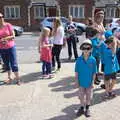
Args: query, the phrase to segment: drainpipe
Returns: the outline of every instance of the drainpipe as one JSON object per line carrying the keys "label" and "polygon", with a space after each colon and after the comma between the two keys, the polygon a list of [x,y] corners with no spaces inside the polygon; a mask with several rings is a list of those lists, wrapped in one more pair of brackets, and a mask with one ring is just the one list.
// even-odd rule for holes
{"label": "drainpipe", "polygon": [[61,16],[60,6],[58,2],[60,1],[56,0],[55,3],[56,1],[57,13],[58,11],[58,16]]}
{"label": "drainpipe", "polygon": [[28,25],[30,28],[31,24],[31,20],[30,9],[32,6],[32,2],[30,2],[30,5],[28,7]]}

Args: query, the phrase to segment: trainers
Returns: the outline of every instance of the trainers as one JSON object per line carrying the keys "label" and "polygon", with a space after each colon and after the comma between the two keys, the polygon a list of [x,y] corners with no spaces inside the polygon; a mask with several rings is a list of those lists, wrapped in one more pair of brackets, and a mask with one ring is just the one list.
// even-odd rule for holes
{"label": "trainers", "polygon": [[86,109],[85,114],[86,117],[90,117],[90,110],[88,109]]}
{"label": "trainers", "polygon": [[76,116],[79,117],[83,114],[84,114],[84,109],[80,108],[77,113]]}
{"label": "trainers", "polygon": [[116,97],[116,94],[113,92],[109,92],[109,96],[112,97]]}
{"label": "trainers", "polygon": [[101,84],[100,88],[101,87],[103,89],[105,89],[105,84]]}
{"label": "trainers", "polygon": [[100,83],[100,81],[99,80],[95,80],[94,84],[99,85]]}

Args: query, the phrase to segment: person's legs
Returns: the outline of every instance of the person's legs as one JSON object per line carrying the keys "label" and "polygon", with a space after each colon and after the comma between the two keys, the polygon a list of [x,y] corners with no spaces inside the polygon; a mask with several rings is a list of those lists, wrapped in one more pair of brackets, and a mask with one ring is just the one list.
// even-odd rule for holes
{"label": "person's legs", "polygon": [[11,70],[10,63],[10,59],[9,50],[7,49],[4,50],[3,48],[1,51],[0,49],[1,56],[4,64],[5,64],[8,76],[8,80],[4,82],[6,82],[7,83],[11,81],[12,80],[11,75]]}
{"label": "person's legs", "polygon": [[53,46],[52,51],[52,68],[55,69],[55,58],[56,50],[55,46]]}
{"label": "person's legs", "polygon": [[46,73],[46,62],[44,61],[42,61],[42,74],[45,75]]}
{"label": "person's legs", "polygon": [[105,86],[105,90],[106,94],[105,97],[107,98],[111,96],[109,96],[110,88],[110,80],[104,80]]}
{"label": "person's legs", "polygon": [[50,62],[46,62],[46,72],[48,75],[51,74],[51,63]]}
{"label": "person's legs", "polygon": [[2,59],[0,54],[0,64],[2,64]]}
{"label": "person's legs", "polygon": [[16,80],[18,85],[20,85],[20,78],[18,70],[17,56],[16,53],[16,47],[15,46],[9,49],[9,53],[10,65],[12,69],[12,73],[13,72],[15,76],[15,80]]}
{"label": "person's legs", "polygon": [[71,46],[72,48],[71,43],[72,42],[70,38],[67,40],[68,52],[68,57],[69,55],[68,59],[70,60],[72,56],[72,50]]}
{"label": "person's legs", "polygon": [[74,36],[72,39],[71,37],[72,44],[73,46],[74,56],[76,60],[78,57],[77,48],[77,44]]}
{"label": "person's legs", "polygon": [[9,49],[10,62],[10,65],[12,69],[12,73],[13,71],[15,75],[15,77],[18,81],[20,79],[18,71],[18,67],[17,58],[16,51],[16,47],[15,46]]}
{"label": "person's legs", "polygon": [[81,106],[78,111],[77,114],[78,117],[82,115],[83,113],[84,115],[84,103],[85,97],[84,99],[85,95],[85,88],[81,87],[79,89],[79,94],[78,92],[80,101]]}
{"label": "person's legs", "polygon": [[116,79],[112,79],[111,82],[110,87],[110,91],[112,91],[116,83]]}
{"label": "person's legs", "polygon": [[46,67],[46,73],[47,71],[48,78],[50,78],[55,77],[50,73],[52,73],[51,68],[51,63],[49,62],[47,62]]}
{"label": "person's legs", "polygon": [[90,110],[89,109],[91,102],[93,94],[93,90],[92,87],[88,87],[90,88],[86,88],[86,104],[85,102],[86,109],[85,113],[86,117],[89,117],[90,115]]}
{"label": "person's legs", "polygon": [[114,87],[116,83],[116,73],[113,73],[111,76],[110,91],[110,95],[113,97],[117,96],[116,95],[113,91]]}
{"label": "person's legs", "polygon": [[57,67],[58,71],[61,67],[60,55],[62,48],[61,44],[60,46],[59,44],[56,48],[56,55]]}

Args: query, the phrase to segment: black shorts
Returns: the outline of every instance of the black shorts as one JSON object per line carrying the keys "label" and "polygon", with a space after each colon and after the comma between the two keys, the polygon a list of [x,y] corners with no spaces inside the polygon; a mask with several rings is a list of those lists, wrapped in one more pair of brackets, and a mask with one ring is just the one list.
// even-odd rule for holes
{"label": "black shorts", "polygon": [[116,79],[116,73],[110,73],[112,74],[104,75],[104,77],[106,81],[112,79]]}
{"label": "black shorts", "polygon": [[104,64],[101,64],[101,71],[104,72]]}

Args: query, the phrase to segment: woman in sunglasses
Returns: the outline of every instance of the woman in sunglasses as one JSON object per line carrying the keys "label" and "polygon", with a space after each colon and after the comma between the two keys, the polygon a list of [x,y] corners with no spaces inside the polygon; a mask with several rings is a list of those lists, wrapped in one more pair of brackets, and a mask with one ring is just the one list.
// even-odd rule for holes
{"label": "woman in sunglasses", "polygon": [[[75,66],[75,75],[77,87],[79,88],[79,97],[81,104],[81,106],[77,113],[77,117],[82,116],[80,115],[85,114],[86,117],[89,117],[90,116],[90,112],[89,107],[91,103],[92,96],[93,90],[92,92],[93,86],[93,85],[96,75],[97,69],[96,65],[96,61],[94,57],[91,55],[92,45],[91,41],[88,39],[86,40],[81,44],[80,49],[82,50],[82,54],[77,60]],[[85,106],[85,112],[84,109],[84,104]]]}
{"label": "woman in sunglasses", "polygon": [[20,85],[20,79],[18,71],[18,67],[16,55],[16,49],[14,39],[15,37],[12,25],[11,24],[4,21],[3,15],[4,14],[0,13],[0,53],[3,61],[6,67],[6,68],[8,75],[8,79],[4,82],[6,83],[10,83],[12,79],[11,76],[11,69],[13,73],[14,71],[15,79],[18,85]]}

